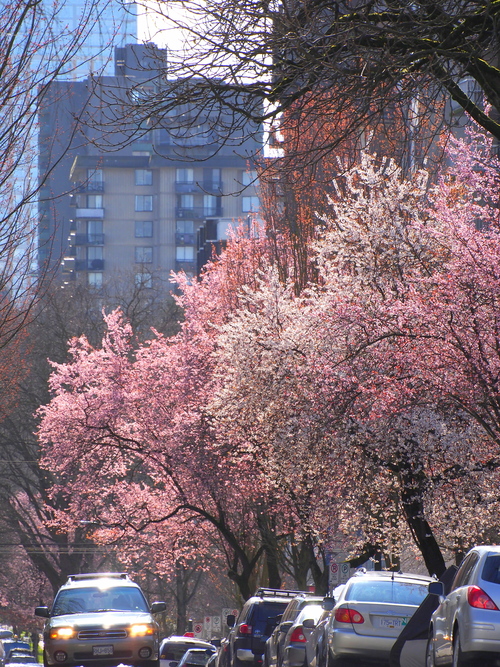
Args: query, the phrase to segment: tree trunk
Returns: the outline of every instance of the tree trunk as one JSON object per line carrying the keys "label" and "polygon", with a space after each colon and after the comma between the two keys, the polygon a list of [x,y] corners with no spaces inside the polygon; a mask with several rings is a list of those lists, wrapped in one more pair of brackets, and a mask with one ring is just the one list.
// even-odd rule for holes
{"label": "tree trunk", "polygon": [[424,495],[423,491],[425,480],[420,472],[416,474],[410,462],[406,461],[401,465],[400,473],[402,490],[401,497],[404,514],[414,540],[420,550],[429,574],[440,577],[447,568],[439,546],[434,536],[431,528],[425,517],[425,512],[423,499]]}

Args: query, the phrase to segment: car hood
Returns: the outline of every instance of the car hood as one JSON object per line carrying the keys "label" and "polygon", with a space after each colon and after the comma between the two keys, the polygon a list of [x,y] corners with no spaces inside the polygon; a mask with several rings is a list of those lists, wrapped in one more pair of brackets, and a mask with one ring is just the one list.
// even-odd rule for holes
{"label": "car hood", "polygon": [[74,614],[69,614],[51,617],[49,621],[50,627],[65,627],[69,626],[82,629],[85,628],[93,628],[97,626],[104,628],[108,627],[127,626],[137,623],[153,623],[152,615],[147,612],[121,611],[110,611],[108,612],[94,612]]}

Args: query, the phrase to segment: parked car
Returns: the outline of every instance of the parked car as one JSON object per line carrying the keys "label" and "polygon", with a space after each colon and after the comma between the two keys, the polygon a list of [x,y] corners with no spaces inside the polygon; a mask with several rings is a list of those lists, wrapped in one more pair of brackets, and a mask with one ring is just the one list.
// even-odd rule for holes
{"label": "parked car", "polygon": [[426,663],[428,667],[440,665],[451,665],[458,667],[468,664],[485,664],[492,662],[497,665],[500,661],[500,546],[478,546],[468,552],[454,577],[450,592],[445,597],[443,583],[434,581],[429,587],[429,592],[440,596],[438,606],[431,618],[426,655]]}
{"label": "parked car", "polygon": [[357,665],[361,662],[379,666],[388,665],[391,649],[399,634],[428,593],[428,584],[434,580],[430,577],[392,572],[373,572],[359,571],[349,579],[336,599],[326,630],[327,643],[326,647],[328,667],[332,667],[349,663]]}
{"label": "parked car", "polygon": [[262,665],[265,643],[270,636],[291,599],[301,593],[300,591],[280,590],[261,588],[254,595],[246,601],[237,619],[232,615],[227,616],[227,623],[230,629],[228,636],[228,642],[226,654],[228,667],[249,667]]}
{"label": "parked car", "polygon": [[206,667],[211,658],[216,654],[217,650],[213,645],[211,648],[194,648],[187,651],[178,663],[178,667]]}
{"label": "parked car", "polygon": [[[324,598],[315,596],[305,593],[301,593],[290,600],[279,621],[269,638],[265,643],[264,660],[265,667],[282,667],[284,652],[284,644],[287,637],[289,638],[289,631],[294,625],[295,620],[300,613],[306,606],[313,605],[319,606]],[[305,656],[303,655],[303,659],[301,665],[303,664]]]}
{"label": "parked car", "polygon": [[311,604],[306,606],[302,609],[285,635],[282,646],[282,658],[280,663],[282,667],[307,667],[313,659],[315,648],[311,642],[314,629],[325,611],[320,604]]}
{"label": "parked car", "polygon": [[[9,653],[8,657],[5,662],[8,663],[17,661],[21,663],[24,658],[34,658],[32,651],[27,649],[12,649]],[[27,661],[32,663],[32,660]]]}
{"label": "parked car", "polygon": [[37,659],[33,655],[17,654],[12,652],[10,658],[5,662],[6,667],[9,665],[16,665],[16,667],[19,667],[19,665],[37,665],[38,663]]}
{"label": "parked car", "polygon": [[209,642],[200,639],[178,635],[173,635],[162,640],[160,646],[160,657],[161,667],[177,667],[178,663],[188,650],[198,648],[216,650],[215,646]]}
{"label": "parked car", "polygon": [[138,667],[159,667],[159,627],[153,615],[166,610],[165,602],[155,602],[149,605],[140,587],[124,573],[71,574],[67,581],[59,590],[50,609],[45,606],[35,608],[35,615],[46,618],[43,636],[44,640],[43,662],[45,667],[50,667],[57,664],[66,667],[85,664],[86,667],[124,663]]}
{"label": "parked car", "polygon": [[3,644],[5,655],[5,662],[7,662],[10,654],[14,651],[26,651],[32,655],[31,647],[29,643],[21,640],[13,639],[3,640]]}

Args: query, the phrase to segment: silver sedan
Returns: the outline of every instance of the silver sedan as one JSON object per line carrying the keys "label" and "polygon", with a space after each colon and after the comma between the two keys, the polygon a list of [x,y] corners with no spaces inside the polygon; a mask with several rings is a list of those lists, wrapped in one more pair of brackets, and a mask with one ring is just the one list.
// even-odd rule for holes
{"label": "silver sedan", "polygon": [[444,596],[441,582],[435,582],[430,585],[429,592],[439,595],[439,604],[432,616],[426,655],[426,667],[449,665],[456,667],[467,665],[500,664],[500,546],[478,546],[469,551],[456,574],[449,594]]}

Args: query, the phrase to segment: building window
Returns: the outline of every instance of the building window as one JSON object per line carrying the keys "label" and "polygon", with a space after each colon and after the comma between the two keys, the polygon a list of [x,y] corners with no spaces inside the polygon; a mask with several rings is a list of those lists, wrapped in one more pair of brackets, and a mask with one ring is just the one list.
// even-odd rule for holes
{"label": "building window", "polygon": [[203,201],[204,207],[204,216],[213,216],[221,214],[221,197],[213,195],[204,195]]}
{"label": "building window", "polygon": [[153,174],[152,170],[146,169],[135,169],[135,185],[140,186],[148,186],[153,184]]}
{"label": "building window", "polygon": [[101,288],[103,283],[103,273],[101,272],[90,272],[87,274],[88,284],[89,286],[98,289],[96,288]]}
{"label": "building window", "polygon": [[258,196],[242,196],[242,208],[243,212],[254,212],[259,210],[260,204]]}
{"label": "building window", "polygon": [[102,186],[103,180],[103,171],[100,169],[87,169],[87,180],[89,186],[94,186],[98,187]]}
{"label": "building window", "polygon": [[153,248],[146,246],[135,246],[135,262],[139,264],[153,263]]}
{"label": "building window", "polygon": [[178,168],[176,171],[176,183],[194,183],[194,170],[191,168]]}
{"label": "building window", "polygon": [[194,233],[194,222],[189,220],[177,220],[176,225],[176,232],[181,234],[186,233]]}
{"label": "building window", "polygon": [[153,221],[135,221],[135,238],[148,238],[153,236]]}
{"label": "building window", "polygon": [[190,262],[194,261],[194,246],[176,246],[176,260],[180,262]]}
{"label": "building window", "polygon": [[96,209],[104,208],[103,207],[103,196],[99,194],[91,194],[87,195],[87,208]]}
{"label": "building window", "polygon": [[242,179],[241,181],[243,186],[249,186],[251,185],[256,186],[258,185],[257,176],[257,171],[255,170],[248,170],[242,173]]}
{"label": "building window", "polygon": [[153,211],[153,195],[135,195],[135,211]]}
{"label": "building window", "polygon": [[103,232],[103,224],[102,220],[88,220],[86,223],[87,230],[87,234],[89,235],[96,234],[102,234]]}
{"label": "building window", "polygon": [[181,194],[179,198],[179,202],[180,208],[185,209],[194,209],[194,196],[191,194]]}
{"label": "building window", "polygon": [[203,185],[206,190],[220,191],[222,188],[221,168],[205,168],[203,176]]}
{"label": "building window", "polygon": [[101,246],[92,246],[87,248],[87,259],[90,260],[102,260],[103,258],[103,247]]}
{"label": "building window", "polygon": [[145,272],[135,273],[135,285],[140,288],[153,288],[153,282],[152,275]]}

